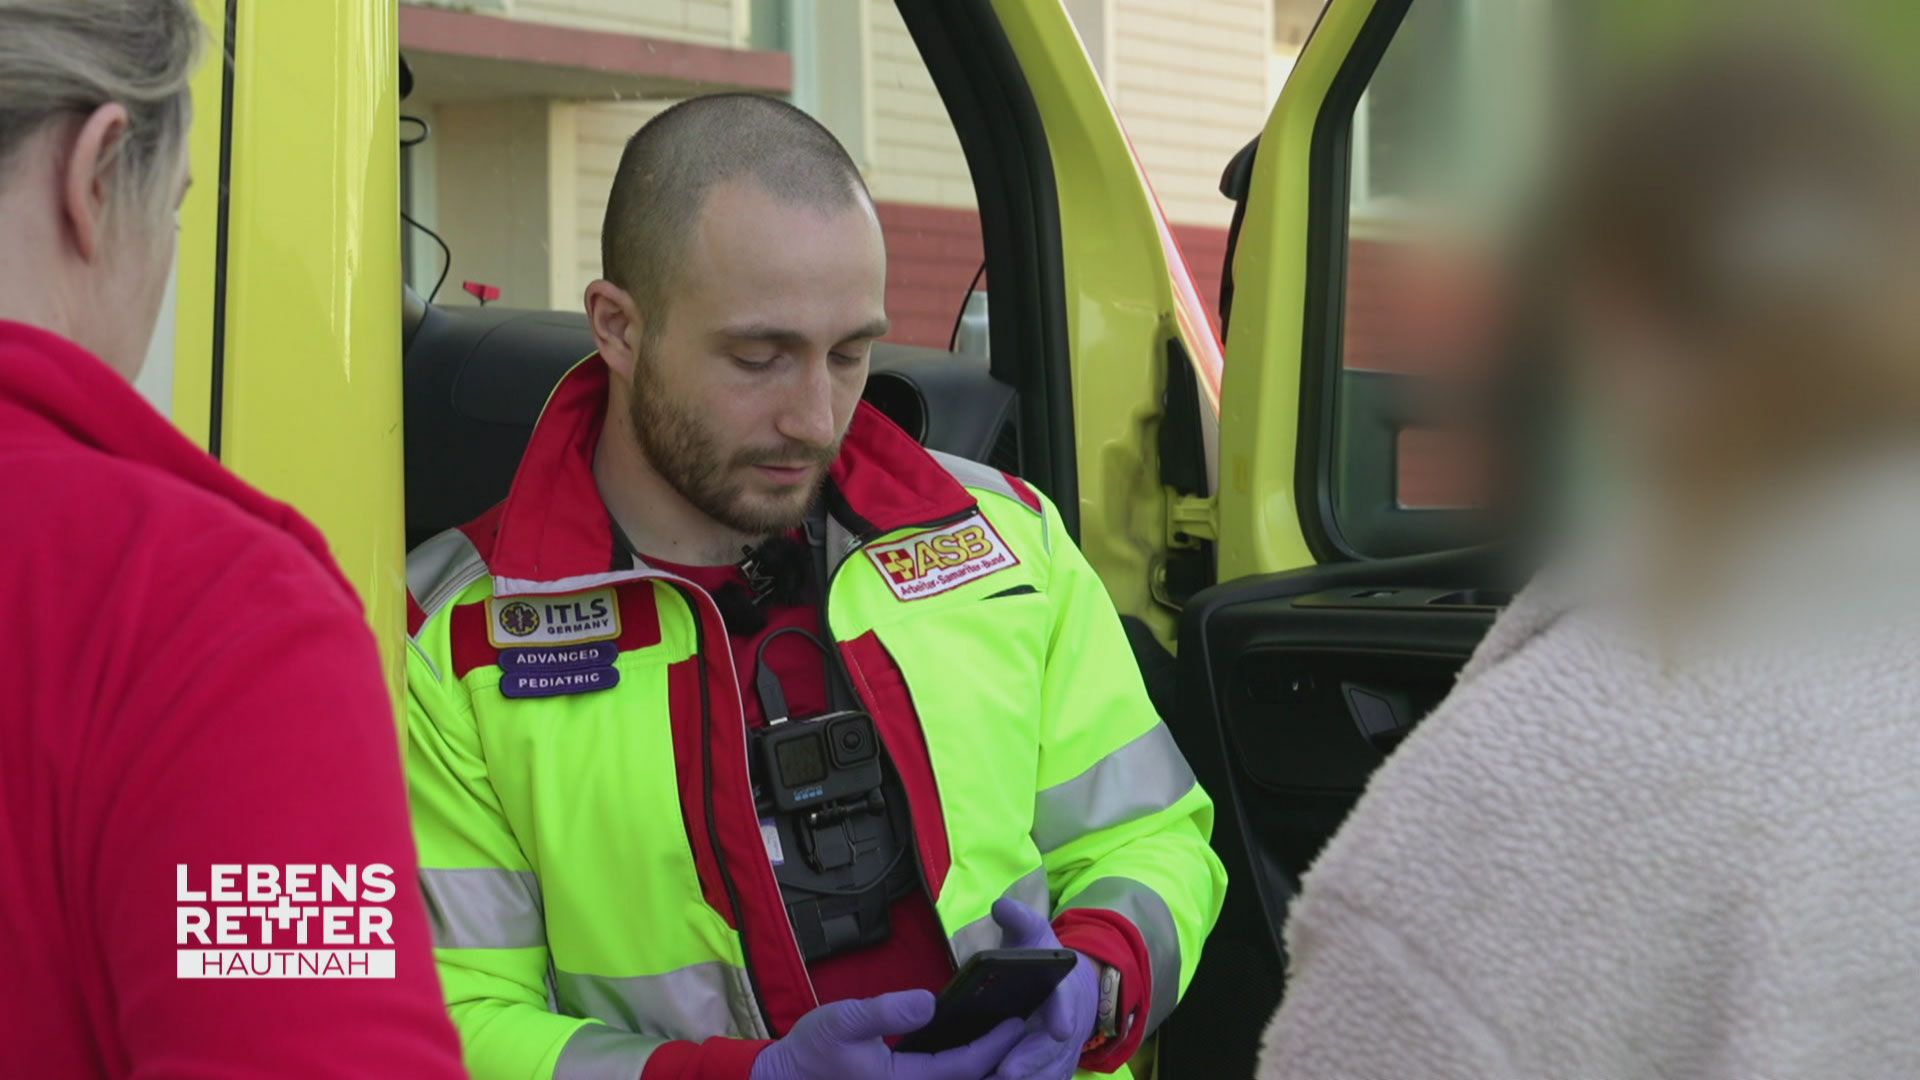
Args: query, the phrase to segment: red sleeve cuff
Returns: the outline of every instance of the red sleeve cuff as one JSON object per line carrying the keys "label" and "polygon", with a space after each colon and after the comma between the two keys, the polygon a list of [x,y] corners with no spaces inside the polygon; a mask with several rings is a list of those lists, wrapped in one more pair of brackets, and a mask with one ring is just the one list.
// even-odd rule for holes
{"label": "red sleeve cuff", "polygon": [[1080,1062],[1081,1068],[1100,1073],[1114,1073],[1134,1055],[1146,1033],[1147,1010],[1152,999],[1151,965],[1142,936],[1129,920],[1114,912],[1098,909],[1069,909],[1053,921],[1054,929],[1063,946],[1077,951],[1120,972],[1119,1037],[1084,1054]]}
{"label": "red sleeve cuff", "polygon": [[663,1044],[650,1055],[640,1075],[640,1080],[748,1080],[755,1060],[771,1041],[722,1038],[711,1038],[702,1042],[676,1041]]}

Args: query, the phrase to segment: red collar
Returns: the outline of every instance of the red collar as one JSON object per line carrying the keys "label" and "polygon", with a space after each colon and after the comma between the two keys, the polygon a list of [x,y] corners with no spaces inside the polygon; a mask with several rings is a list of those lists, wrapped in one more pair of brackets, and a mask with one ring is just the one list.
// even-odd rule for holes
{"label": "red collar", "polygon": [[[465,528],[494,576],[523,584],[589,581],[626,571],[613,565],[616,544],[611,523],[593,476],[592,462],[606,416],[609,374],[597,353],[574,367],[554,390],[532,435],[505,502]],[[829,508],[842,525],[862,537],[958,517],[976,506],[973,496],[919,444],[871,406],[861,402],[829,475]]]}

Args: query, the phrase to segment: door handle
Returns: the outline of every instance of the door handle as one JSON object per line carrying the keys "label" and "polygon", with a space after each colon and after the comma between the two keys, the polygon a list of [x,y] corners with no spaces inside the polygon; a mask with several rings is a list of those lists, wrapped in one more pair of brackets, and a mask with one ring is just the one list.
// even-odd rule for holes
{"label": "door handle", "polygon": [[1344,680],[1341,684],[1342,697],[1361,736],[1378,752],[1385,756],[1414,728],[1416,718],[1405,693]]}

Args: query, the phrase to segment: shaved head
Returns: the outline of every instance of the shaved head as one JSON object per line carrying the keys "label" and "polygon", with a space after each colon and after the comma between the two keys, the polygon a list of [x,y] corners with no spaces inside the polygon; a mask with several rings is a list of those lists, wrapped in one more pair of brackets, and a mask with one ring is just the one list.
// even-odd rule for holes
{"label": "shaved head", "polygon": [[830,132],[806,113],[782,101],[738,92],[694,98],[667,109],[642,126],[627,143],[613,181],[602,232],[603,278],[632,295],[647,338],[658,336],[708,196],[722,182],[748,178],[782,204],[835,213],[871,200],[857,166]]}
{"label": "shaved head", "polygon": [[630,139],[612,184],[603,236],[603,277],[587,284],[584,298],[597,349],[610,374],[607,419],[596,454],[595,479],[610,510],[640,554],[672,562],[723,566],[766,537],[798,527],[817,497],[861,399],[872,345],[887,333],[885,239],[877,211],[852,159],[827,130],[793,106],[763,97],[733,94],[693,99],[662,112]]}

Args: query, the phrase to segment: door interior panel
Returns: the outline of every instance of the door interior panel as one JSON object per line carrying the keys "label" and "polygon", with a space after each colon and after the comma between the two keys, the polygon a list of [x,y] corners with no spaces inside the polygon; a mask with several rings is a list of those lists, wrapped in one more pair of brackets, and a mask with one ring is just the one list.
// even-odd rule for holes
{"label": "door interior panel", "polygon": [[1478,549],[1361,563],[1343,563],[1233,582],[1199,593],[1183,610],[1175,703],[1168,725],[1217,805],[1214,844],[1231,877],[1225,906],[1183,1005],[1169,1022],[1160,1053],[1167,1076],[1252,1075],[1262,1031],[1283,993],[1285,962],[1281,930],[1303,873],[1358,799],[1370,776],[1420,719],[1449,693],[1455,677],[1521,578],[1510,552]]}
{"label": "door interior panel", "polygon": [[[409,296],[404,333],[404,418],[406,529],[409,549],[440,532],[475,518],[504,497],[544,404],[564,373],[596,349],[584,313],[487,308],[433,308]],[[880,342],[873,350],[867,400],[929,447],[1021,472],[1017,392],[991,375],[986,358]]]}
{"label": "door interior panel", "polygon": [[1327,529],[1337,533],[1340,551],[1378,558],[1462,548],[1485,541],[1490,534],[1490,515],[1471,507],[1409,507],[1403,504],[1400,435],[1412,429],[1460,430],[1486,402],[1471,388],[1449,387],[1438,377],[1348,368],[1339,372],[1337,423],[1326,433],[1329,442],[1337,432],[1337,447],[1320,451],[1332,454],[1331,485],[1320,485],[1332,502],[1321,515]]}

